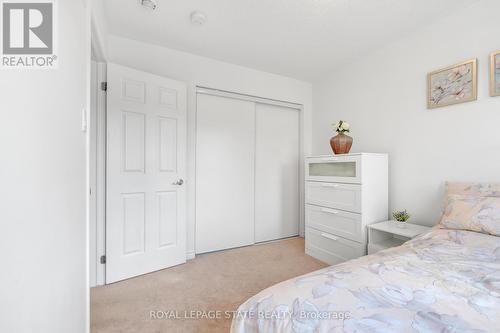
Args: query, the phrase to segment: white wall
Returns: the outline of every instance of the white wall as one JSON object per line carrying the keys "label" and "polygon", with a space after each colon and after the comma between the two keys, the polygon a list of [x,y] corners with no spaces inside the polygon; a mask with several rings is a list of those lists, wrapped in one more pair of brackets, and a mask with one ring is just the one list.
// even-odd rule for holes
{"label": "white wall", "polygon": [[195,90],[196,85],[263,97],[302,104],[304,108],[303,117],[304,153],[310,154],[310,137],[312,102],[312,85],[302,81],[226,63],[162,47],[113,36],[109,36],[107,49],[108,55],[108,61],[186,82],[188,86],[188,176],[186,185],[188,186],[188,236],[187,241],[188,253],[194,253],[194,233],[195,221],[194,210],[195,188],[194,184],[195,166],[195,142],[194,138],[195,128],[196,95]]}
{"label": "white wall", "polygon": [[104,1],[100,0],[85,0],[90,3],[91,7],[92,29],[92,45],[94,48],[95,55],[96,57],[95,61],[105,61],[107,54],[107,45],[108,29],[107,20],[104,9]]}
{"label": "white wall", "polygon": [[[490,98],[488,92],[488,57],[490,52],[500,49],[500,21],[498,17],[500,1],[484,0],[444,18],[389,46],[372,53],[362,55],[351,63],[343,66],[323,80],[313,85],[313,154],[330,153],[329,138],[334,135],[331,124],[340,118],[351,123],[354,142],[352,152],[386,152],[390,154],[390,210],[408,208],[415,222],[432,225],[439,219],[444,180],[500,182],[500,97]],[[426,110],[426,73],[474,57],[479,59],[479,101],[432,110]]]}
{"label": "white wall", "polygon": [[87,102],[86,90],[87,78],[86,69],[91,56],[86,42],[89,16],[83,5],[83,1],[58,1],[58,48],[59,68],[54,70],[5,70],[0,72],[0,150],[1,154],[0,173],[0,226],[0,259],[2,267],[0,275],[0,332],[82,333],[86,330],[87,313],[86,304],[87,293],[86,278],[86,136],[81,131],[81,111]]}

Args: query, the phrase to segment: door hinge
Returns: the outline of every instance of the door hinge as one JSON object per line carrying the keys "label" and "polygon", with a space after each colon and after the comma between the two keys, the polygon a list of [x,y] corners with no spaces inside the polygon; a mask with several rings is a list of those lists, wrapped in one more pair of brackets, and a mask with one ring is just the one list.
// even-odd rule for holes
{"label": "door hinge", "polygon": [[106,264],[106,256],[104,255],[100,257],[100,263],[102,264]]}
{"label": "door hinge", "polygon": [[107,86],[108,86],[107,82],[101,82],[101,90],[107,92]]}

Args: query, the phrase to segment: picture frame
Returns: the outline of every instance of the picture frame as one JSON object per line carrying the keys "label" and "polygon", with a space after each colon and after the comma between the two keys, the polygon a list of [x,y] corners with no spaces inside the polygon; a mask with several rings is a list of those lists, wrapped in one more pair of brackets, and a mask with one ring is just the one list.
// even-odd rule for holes
{"label": "picture frame", "polygon": [[446,67],[429,73],[427,79],[428,83],[427,104],[428,109],[432,109],[442,107],[469,102],[477,100],[477,58],[469,60]]}
{"label": "picture frame", "polygon": [[500,51],[495,52],[491,53],[490,58],[490,95],[491,97],[500,96]]}

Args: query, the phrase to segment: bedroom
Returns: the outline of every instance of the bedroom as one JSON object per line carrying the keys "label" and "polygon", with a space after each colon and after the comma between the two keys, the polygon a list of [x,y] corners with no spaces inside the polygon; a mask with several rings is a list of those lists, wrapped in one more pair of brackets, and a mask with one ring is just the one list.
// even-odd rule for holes
{"label": "bedroom", "polygon": [[[2,255],[0,332],[259,332],[441,332],[494,332],[500,324],[498,195],[500,180],[500,69],[500,2],[491,0],[269,1],[176,1],[104,0],[40,1],[52,5],[52,40],[30,19],[28,43],[46,43],[52,52],[25,51],[40,56],[39,68],[19,68],[27,58],[8,48],[24,40],[4,32],[16,29],[15,18],[30,2],[3,0],[2,5],[2,147]],[[349,154],[333,153],[330,142],[349,136],[353,139]],[[438,100],[443,76],[463,86]],[[407,210],[411,219],[403,227],[391,221],[393,212]],[[467,215],[487,204],[478,221]],[[41,25],[46,14],[44,7],[35,7]]]}

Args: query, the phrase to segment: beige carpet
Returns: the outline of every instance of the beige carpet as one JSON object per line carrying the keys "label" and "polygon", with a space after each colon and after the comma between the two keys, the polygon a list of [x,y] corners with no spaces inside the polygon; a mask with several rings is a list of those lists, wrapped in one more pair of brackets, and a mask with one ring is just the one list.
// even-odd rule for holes
{"label": "beige carpet", "polygon": [[203,311],[214,310],[227,311],[236,310],[238,306],[250,297],[265,288],[282,281],[325,267],[327,265],[304,254],[304,240],[300,237],[275,242],[201,255],[185,264],[103,287],[99,287],[91,289],[91,327],[93,333],[112,332],[136,333],[197,332],[229,332],[230,320],[222,319],[150,319],[150,311],[177,311],[184,317],[184,311],[199,310]]}

